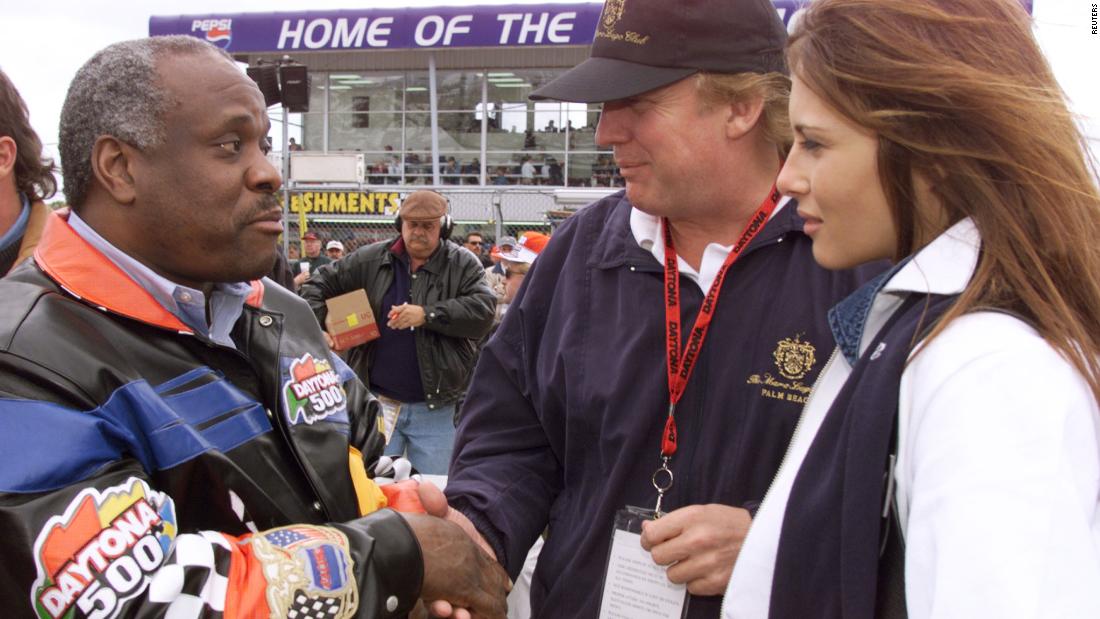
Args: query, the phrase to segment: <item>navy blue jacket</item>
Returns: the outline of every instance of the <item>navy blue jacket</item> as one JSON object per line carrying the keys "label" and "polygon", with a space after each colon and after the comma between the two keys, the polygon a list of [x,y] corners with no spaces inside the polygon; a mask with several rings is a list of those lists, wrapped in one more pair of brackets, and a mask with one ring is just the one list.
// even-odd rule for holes
{"label": "navy blue jacket", "polygon": [[[795,479],[786,508],[777,553],[770,606],[772,619],[797,619],[803,617],[866,619],[886,616],[887,593],[902,591],[900,584],[886,589],[885,572],[880,573],[880,551],[887,483],[884,479],[896,424],[900,380],[914,342],[930,330],[955,301],[957,296],[913,296],[893,314],[853,367],[852,373],[831,405]],[[836,308],[834,324],[852,324],[841,317],[855,309],[861,322],[878,285],[870,284]],[[864,327],[860,322],[852,337],[837,336],[842,349],[845,341],[857,343]],[[898,572],[898,565],[882,565]]]}
{"label": "navy blue jacket", "polygon": [[[652,508],[657,497],[649,479],[658,465],[660,437],[668,406],[662,266],[634,240],[629,224],[631,205],[620,192],[587,207],[565,221],[531,269],[523,288],[480,358],[462,414],[446,493],[452,505],[468,516],[491,543],[510,574],[516,576],[534,539],[549,525],[549,535],[533,579],[531,599],[535,616],[596,617],[614,513],[627,504]],[[876,272],[829,272],[817,266],[792,202],[775,215],[727,274],[711,329],[678,409],[679,449],[670,465],[677,478],[663,505],[666,511],[693,504],[716,503],[752,507],[762,498],[780,463],[807,393],[833,345],[825,312]],[[704,294],[693,282],[681,279],[684,334],[697,315]],[[720,597],[692,598],[690,617],[717,617]]]}

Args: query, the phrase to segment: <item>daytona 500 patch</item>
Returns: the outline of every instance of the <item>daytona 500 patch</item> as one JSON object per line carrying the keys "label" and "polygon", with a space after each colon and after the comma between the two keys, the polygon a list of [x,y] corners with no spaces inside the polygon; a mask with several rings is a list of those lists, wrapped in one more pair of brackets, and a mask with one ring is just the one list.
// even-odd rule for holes
{"label": "daytona 500 patch", "polygon": [[302,422],[309,424],[337,415],[337,420],[347,421],[347,402],[341,379],[329,360],[315,358],[311,353],[305,353],[299,358],[283,359],[285,380],[283,387],[284,404],[288,420],[292,425]]}
{"label": "daytona 500 patch", "polygon": [[76,615],[108,619],[116,616],[123,602],[136,596],[146,589],[150,575],[159,568],[168,554],[176,535],[176,517],[173,501],[167,495],[153,490],[141,479],[132,477],[122,484],[104,489],[88,488],[81,491],[66,508],[63,514],[51,517],[37,537],[34,548],[34,555],[38,576],[31,589],[31,602],[38,616],[44,619],[54,619]]}

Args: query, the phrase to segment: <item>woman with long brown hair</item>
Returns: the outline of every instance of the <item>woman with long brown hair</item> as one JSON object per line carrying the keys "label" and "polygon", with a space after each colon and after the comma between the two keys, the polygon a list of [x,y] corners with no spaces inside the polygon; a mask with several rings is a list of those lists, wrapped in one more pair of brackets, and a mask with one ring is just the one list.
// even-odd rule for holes
{"label": "woman with long brown hair", "polygon": [[807,403],[787,456],[752,525],[727,588],[723,617],[1100,617],[1100,211],[1100,200],[1084,143],[1018,0],[818,0],[801,16],[787,46],[793,82],[790,110],[796,141],[779,179],[779,188],[796,199],[819,264],[842,269],[885,257],[896,266],[831,310],[830,320],[838,345]]}

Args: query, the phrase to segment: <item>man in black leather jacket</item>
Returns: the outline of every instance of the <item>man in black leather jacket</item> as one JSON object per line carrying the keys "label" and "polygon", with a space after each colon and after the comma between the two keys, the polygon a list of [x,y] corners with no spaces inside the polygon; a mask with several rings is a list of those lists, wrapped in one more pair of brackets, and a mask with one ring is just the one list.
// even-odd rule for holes
{"label": "man in black leather jacket", "polygon": [[407,453],[414,466],[422,473],[446,474],[452,450],[454,406],[462,397],[477,357],[477,342],[491,328],[496,302],[477,257],[447,239],[450,225],[446,199],[435,192],[424,190],[411,193],[402,203],[397,222],[402,236],[362,247],[335,264],[322,266],[298,291],[309,302],[322,326],[327,314],[325,300],[360,288],[365,290],[380,327],[381,338],[349,350],[349,364],[383,403],[388,456]]}
{"label": "man in black leather jacket", "polygon": [[391,512],[365,471],[363,454],[376,453],[375,403],[348,367],[330,353],[306,303],[262,275],[271,269],[282,222],[276,195],[282,180],[267,158],[269,124],[262,94],[225,53],[196,38],[157,37],[115,44],[94,56],[74,78],[62,114],[60,147],[70,211],[49,216],[37,252],[0,283],[0,526],[5,578],[0,579],[0,603],[6,616],[68,617],[234,616],[366,618],[402,616],[419,598],[448,600],[479,614],[503,618],[506,577],[454,526],[429,516]]}

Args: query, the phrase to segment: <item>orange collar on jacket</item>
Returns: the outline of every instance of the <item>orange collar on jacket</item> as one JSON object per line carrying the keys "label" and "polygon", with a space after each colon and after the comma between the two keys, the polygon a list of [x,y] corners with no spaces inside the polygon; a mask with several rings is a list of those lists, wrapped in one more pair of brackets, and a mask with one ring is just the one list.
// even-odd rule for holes
{"label": "orange collar on jacket", "polygon": [[[148,324],[193,335],[193,330],[157,302],[151,294],[135,282],[121,269],[73,230],[67,221],[68,208],[53,213],[48,217],[34,256],[36,262],[43,271],[69,293],[93,305]],[[262,304],[264,288],[260,279],[250,282],[252,290],[245,303],[258,308]]]}

